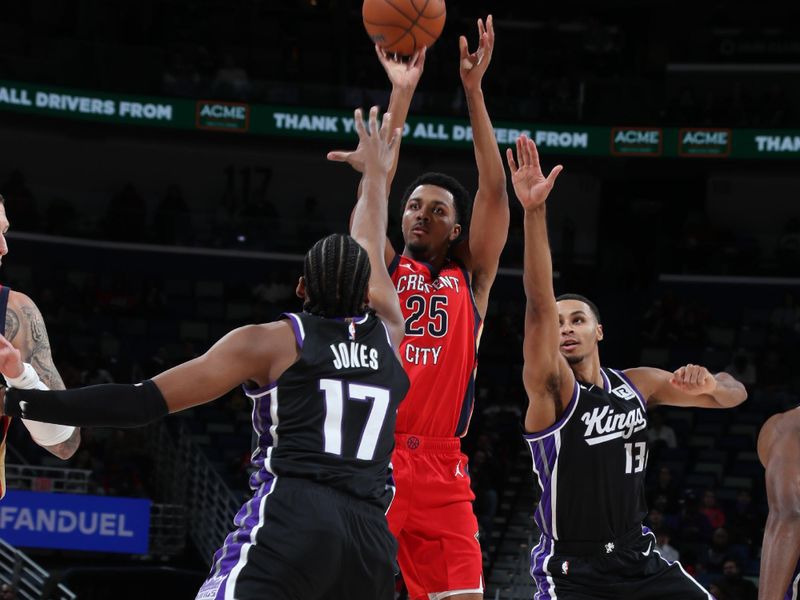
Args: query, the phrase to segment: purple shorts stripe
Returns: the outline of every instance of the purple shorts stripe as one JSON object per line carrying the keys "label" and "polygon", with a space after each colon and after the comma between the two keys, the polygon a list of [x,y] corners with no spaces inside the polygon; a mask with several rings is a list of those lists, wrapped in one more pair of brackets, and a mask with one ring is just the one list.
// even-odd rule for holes
{"label": "purple shorts stripe", "polygon": [[546,570],[547,563],[553,552],[553,540],[541,535],[539,543],[532,552],[531,563],[531,575],[536,585],[536,592],[534,596],[534,600],[547,600],[555,598],[554,591],[554,587],[548,579],[548,574]]}

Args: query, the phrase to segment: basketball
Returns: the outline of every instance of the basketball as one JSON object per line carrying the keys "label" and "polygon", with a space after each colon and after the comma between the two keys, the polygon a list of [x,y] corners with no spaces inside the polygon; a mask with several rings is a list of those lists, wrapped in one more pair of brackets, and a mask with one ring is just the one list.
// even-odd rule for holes
{"label": "basketball", "polygon": [[363,21],[368,34],[373,42],[388,52],[406,56],[411,55],[420,48],[432,46],[441,33],[446,19],[446,9],[444,0],[364,0],[362,11]]}

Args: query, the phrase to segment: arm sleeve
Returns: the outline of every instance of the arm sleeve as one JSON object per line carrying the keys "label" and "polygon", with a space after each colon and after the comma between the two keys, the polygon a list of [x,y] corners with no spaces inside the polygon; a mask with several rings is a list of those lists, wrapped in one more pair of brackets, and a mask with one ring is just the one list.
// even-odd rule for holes
{"label": "arm sleeve", "polygon": [[145,425],[167,415],[169,411],[165,399],[156,385],[151,379],[134,385],[114,384],[105,384],[67,390],[26,390],[13,388],[6,391],[4,413],[10,416],[44,422],[84,427],[108,427],[131,428]]}
{"label": "arm sleeve", "polygon": [[75,431],[75,427],[48,423],[44,423],[27,419],[21,419],[22,423],[28,430],[33,440],[39,445],[45,447],[55,446],[69,439]]}

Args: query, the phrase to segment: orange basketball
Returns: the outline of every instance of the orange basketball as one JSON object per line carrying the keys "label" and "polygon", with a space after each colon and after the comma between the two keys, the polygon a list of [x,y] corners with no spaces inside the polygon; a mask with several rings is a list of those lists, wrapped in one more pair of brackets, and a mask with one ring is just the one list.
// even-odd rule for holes
{"label": "orange basketball", "polygon": [[363,21],[368,34],[373,41],[388,52],[408,56],[424,46],[430,47],[441,34],[446,19],[446,9],[444,0],[364,0],[362,11]]}

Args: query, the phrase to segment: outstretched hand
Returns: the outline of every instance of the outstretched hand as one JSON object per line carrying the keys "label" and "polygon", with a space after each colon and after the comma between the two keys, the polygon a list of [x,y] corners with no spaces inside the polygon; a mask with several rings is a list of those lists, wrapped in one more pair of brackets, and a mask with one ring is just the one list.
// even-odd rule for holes
{"label": "outstretched hand", "polygon": [[527,135],[523,135],[518,138],[516,143],[517,153],[517,159],[514,158],[514,153],[511,148],[507,149],[507,160],[512,176],[512,182],[516,196],[525,210],[535,209],[543,205],[553,187],[556,179],[563,169],[561,165],[555,166],[547,177],[544,177],[540,164],[536,144]]}
{"label": "outstretched hand", "polygon": [[482,78],[490,63],[493,50],[495,37],[493,25],[493,18],[490,14],[486,20],[485,27],[482,19],[477,20],[479,38],[478,47],[475,52],[469,53],[467,38],[463,35],[459,37],[460,63],[459,71],[464,87],[468,89],[480,86]]}
{"label": "outstretched hand", "polygon": [[11,378],[17,377],[22,374],[24,368],[21,356],[20,351],[13,346],[4,336],[0,335],[0,373],[5,376]]}
{"label": "outstretched hand", "polygon": [[364,173],[381,172],[388,173],[393,165],[401,133],[400,129],[390,130],[391,113],[384,113],[380,128],[377,121],[378,107],[374,106],[370,109],[368,127],[365,125],[361,109],[356,109],[354,113],[355,128],[359,137],[359,143],[355,151],[332,151],[327,154],[328,160],[349,163],[356,171]]}
{"label": "outstretched hand", "polygon": [[423,47],[406,60],[402,60],[395,55],[387,53],[385,50],[376,44],[375,49],[378,58],[394,88],[414,90],[419,82],[424,68],[426,53],[426,47]]}
{"label": "outstretched hand", "polygon": [[670,384],[684,392],[690,395],[696,395],[709,394],[713,393],[717,386],[717,380],[705,367],[698,365],[688,364],[674,371],[673,375],[670,379]]}

